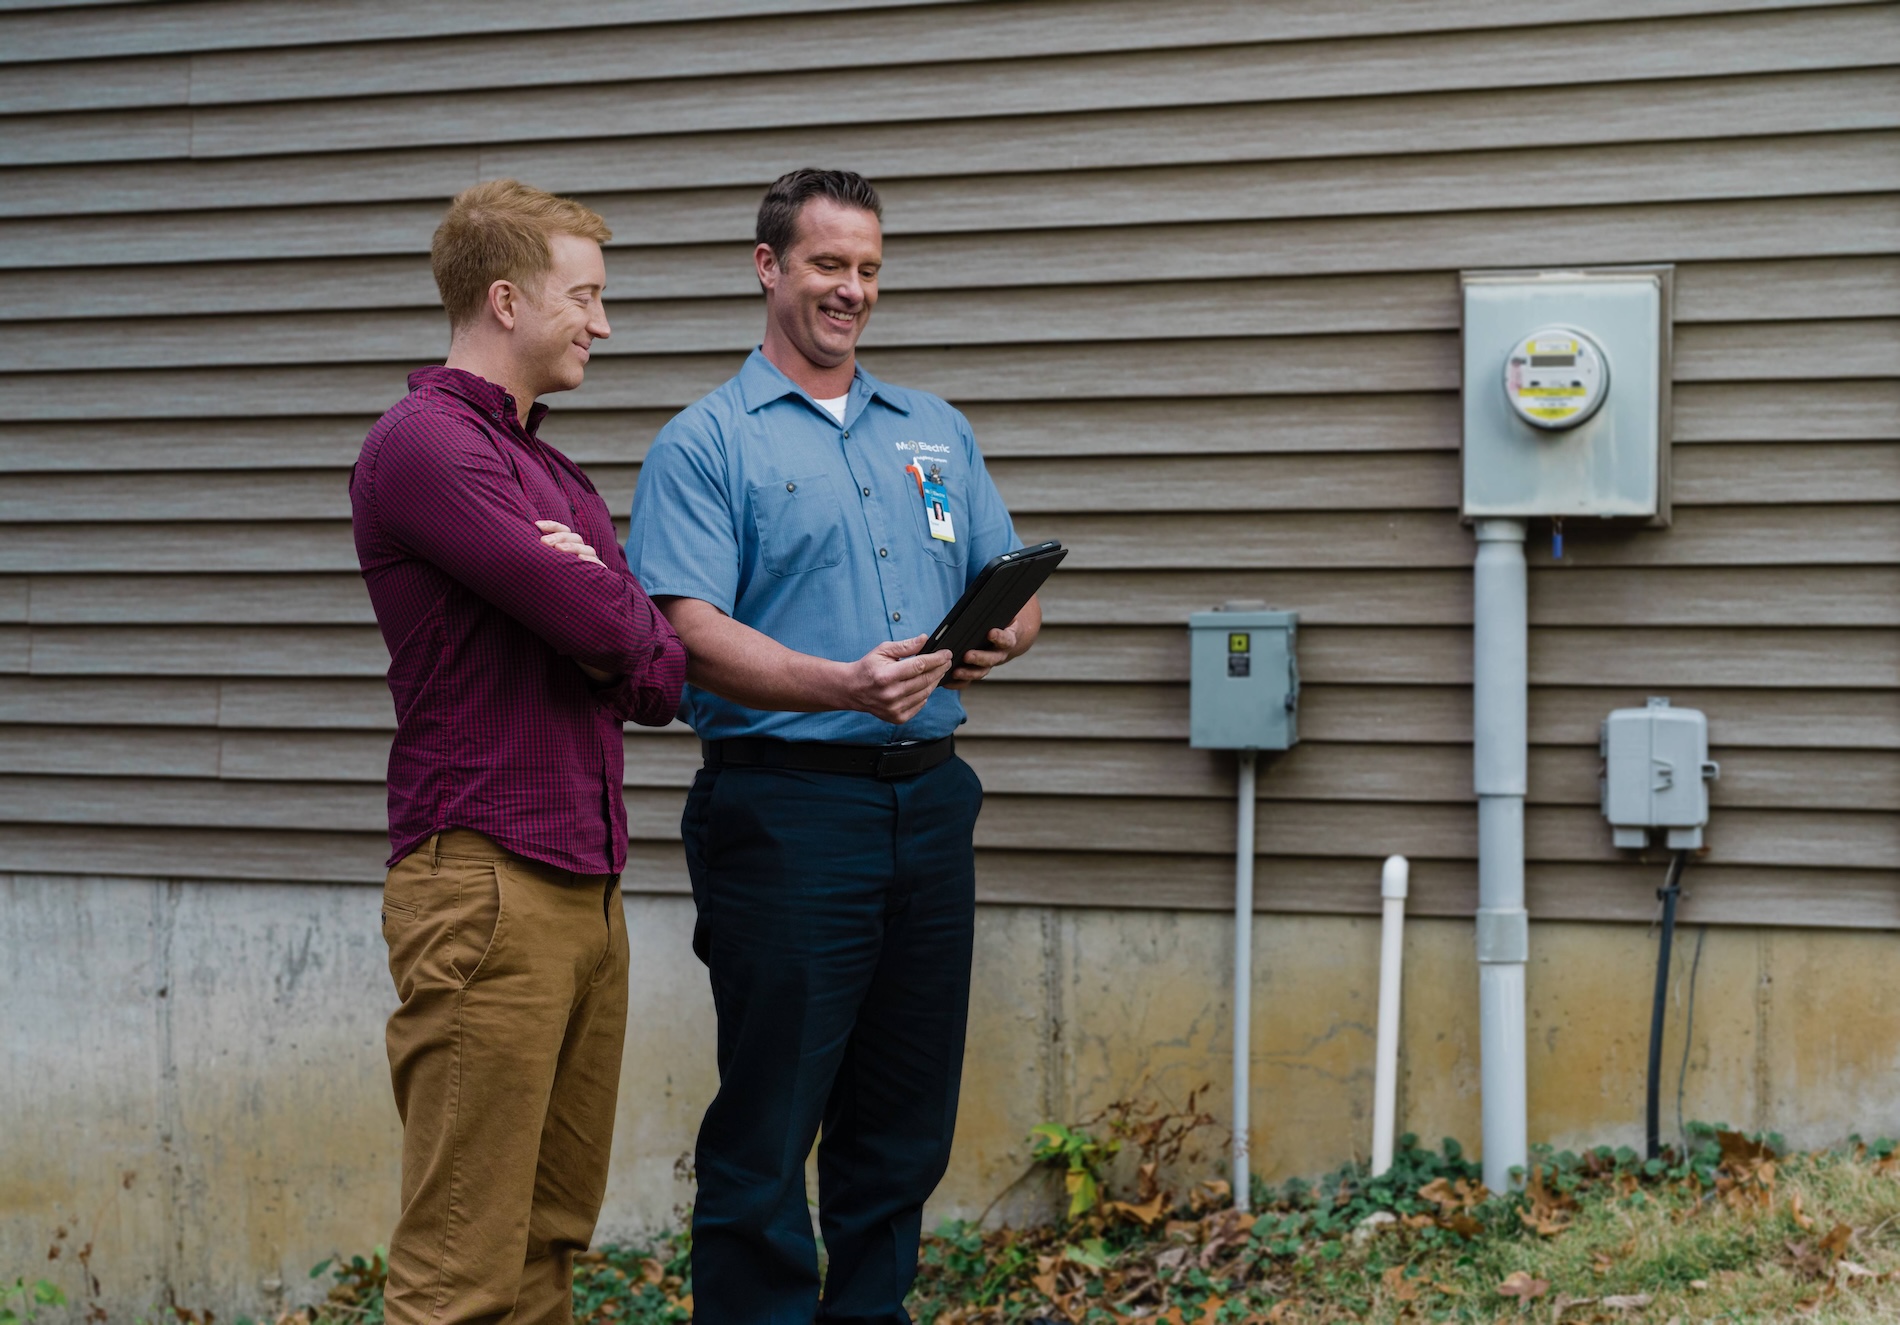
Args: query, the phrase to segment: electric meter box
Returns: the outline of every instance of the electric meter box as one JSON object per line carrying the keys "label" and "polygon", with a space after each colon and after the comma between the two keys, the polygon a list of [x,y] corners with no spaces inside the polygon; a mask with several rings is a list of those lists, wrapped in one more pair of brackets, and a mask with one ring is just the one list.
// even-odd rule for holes
{"label": "electric meter box", "polygon": [[1719,766],[1708,759],[1708,732],[1705,714],[1697,710],[1675,708],[1664,698],[1650,698],[1646,707],[1613,710],[1600,726],[1600,749],[1603,761],[1600,791],[1602,812],[1612,827],[1615,847],[1641,849],[1649,845],[1651,829],[1665,829],[1667,846],[1673,849],[1700,849],[1709,811],[1708,781],[1719,777]]}
{"label": "electric meter box", "polygon": [[1638,517],[1658,525],[1668,524],[1670,331],[1673,268],[1652,267],[1542,272],[1468,272],[1463,275],[1463,516],[1468,517]]}
{"label": "electric meter box", "polygon": [[1298,681],[1296,651],[1297,612],[1233,607],[1190,615],[1190,744],[1194,749],[1285,750],[1297,743]]}

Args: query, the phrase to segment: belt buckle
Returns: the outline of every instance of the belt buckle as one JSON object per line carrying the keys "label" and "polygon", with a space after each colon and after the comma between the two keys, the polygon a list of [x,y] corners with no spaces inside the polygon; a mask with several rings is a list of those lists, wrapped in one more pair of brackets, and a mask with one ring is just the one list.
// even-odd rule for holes
{"label": "belt buckle", "polygon": [[879,752],[874,767],[874,775],[882,781],[913,774],[922,768],[922,752],[926,743],[915,742],[893,747],[887,747]]}

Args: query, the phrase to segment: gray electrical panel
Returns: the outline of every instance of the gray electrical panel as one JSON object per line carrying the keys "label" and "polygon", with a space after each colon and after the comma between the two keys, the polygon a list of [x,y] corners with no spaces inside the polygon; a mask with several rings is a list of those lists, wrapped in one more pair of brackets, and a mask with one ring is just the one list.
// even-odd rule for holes
{"label": "gray electrical panel", "polygon": [[1190,615],[1191,666],[1190,743],[1195,749],[1286,750],[1297,742],[1298,681],[1296,651],[1297,612],[1269,610],[1252,604],[1232,604],[1220,609]]}
{"label": "gray electrical panel", "polygon": [[1706,716],[1698,710],[1673,708],[1666,698],[1650,698],[1645,707],[1613,710],[1600,726],[1600,744],[1603,766],[1600,788],[1602,812],[1612,827],[1616,847],[1641,849],[1649,845],[1651,829],[1664,829],[1669,849],[1700,849],[1709,811],[1707,782],[1719,777],[1719,765],[1709,760]]}
{"label": "gray electrical panel", "polygon": [[1639,517],[1657,525],[1669,523],[1669,404],[1672,268],[1658,267],[1536,272],[1468,272],[1463,275],[1463,514],[1467,517]]}

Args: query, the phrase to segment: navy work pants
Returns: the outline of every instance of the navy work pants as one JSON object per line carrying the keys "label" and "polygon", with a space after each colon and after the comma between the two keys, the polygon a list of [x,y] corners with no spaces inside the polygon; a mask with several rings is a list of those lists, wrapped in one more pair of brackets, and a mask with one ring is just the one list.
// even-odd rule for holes
{"label": "navy work pants", "polygon": [[[973,827],[981,804],[981,784],[963,760],[953,759],[926,772],[890,781],[842,774],[730,766],[698,773],[681,823],[698,915],[694,947],[709,968],[717,1015],[720,1086],[699,1134],[692,1256],[695,1318],[699,1325],[799,1325],[813,1321],[905,1323],[903,1303],[915,1274],[922,1206],[946,1170],[955,1120],[967,1017],[974,921]],[[820,1224],[829,1261],[821,1299],[803,1164],[823,1124],[818,1154]]]}

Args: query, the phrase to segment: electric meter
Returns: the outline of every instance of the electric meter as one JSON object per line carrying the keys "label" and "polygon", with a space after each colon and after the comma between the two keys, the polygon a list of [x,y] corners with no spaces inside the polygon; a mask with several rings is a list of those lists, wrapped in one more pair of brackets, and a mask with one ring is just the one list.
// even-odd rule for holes
{"label": "electric meter", "polygon": [[1553,431],[1572,429],[1589,420],[1600,408],[1609,391],[1609,368],[1601,348],[1587,335],[1572,328],[1550,327],[1538,330],[1520,340],[1505,359],[1505,394],[1516,416],[1536,428]]}

